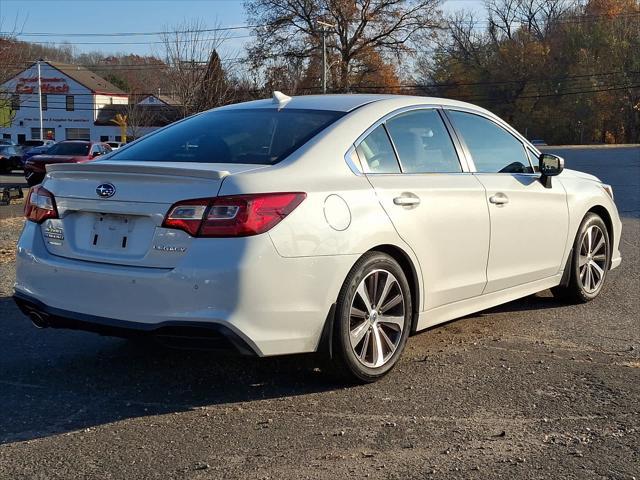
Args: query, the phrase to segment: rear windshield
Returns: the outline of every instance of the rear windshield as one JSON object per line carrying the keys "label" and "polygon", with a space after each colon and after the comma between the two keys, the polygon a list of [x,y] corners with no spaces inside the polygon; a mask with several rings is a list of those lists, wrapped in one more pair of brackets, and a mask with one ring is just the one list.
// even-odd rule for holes
{"label": "rear windshield", "polygon": [[88,155],[89,149],[89,144],[79,143],[58,143],[50,148],[47,152],[48,155],[65,155],[84,156]]}
{"label": "rear windshield", "polygon": [[342,116],[343,112],[308,110],[241,109],[233,110],[211,111],[189,118],[155,134],[143,138],[110,156],[111,160],[177,162],[223,163],[250,164],[275,164],[297,149],[322,130]]}

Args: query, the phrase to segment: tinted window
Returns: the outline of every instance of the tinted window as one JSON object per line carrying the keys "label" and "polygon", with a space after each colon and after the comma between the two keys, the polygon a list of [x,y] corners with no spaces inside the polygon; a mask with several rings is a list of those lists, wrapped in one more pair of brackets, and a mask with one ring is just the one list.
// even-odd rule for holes
{"label": "tinted window", "polygon": [[110,160],[118,160],[217,163],[258,164],[273,164],[283,159],[329,125],[342,116],[342,112],[307,110],[238,109],[206,112],[175,124],[162,131],[143,138],[124,149],[115,151]]}
{"label": "tinted window", "polygon": [[16,156],[14,155],[19,155],[19,151],[13,146],[0,146],[0,154],[7,155]]}
{"label": "tinted window", "polygon": [[391,143],[383,125],[380,125],[367,136],[356,148],[359,157],[367,172],[374,173],[399,173],[400,169]]}
{"label": "tinted window", "polygon": [[433,110],[420,110],[401,114],[386,122],[387,129],[395,145],[404,172],[413,173],[446,173],[462,171],[457,155],[450,137],[437,111]]}
{"label": "tinted window", "polygon": [[88,153],[90,148],[89,144],[83,143],[58,143],[50,148],[47,152],[48,155],[69,155],[86,156]]}
{"label": "tinted window", "polygon": [[508,132],[493,122],[483,117],[468,113],[456,111],[448,111],[455,126],[462,136],[470,152],[477,171],[484,173],[528,173],[532,172],[524,147],[520,141]]}

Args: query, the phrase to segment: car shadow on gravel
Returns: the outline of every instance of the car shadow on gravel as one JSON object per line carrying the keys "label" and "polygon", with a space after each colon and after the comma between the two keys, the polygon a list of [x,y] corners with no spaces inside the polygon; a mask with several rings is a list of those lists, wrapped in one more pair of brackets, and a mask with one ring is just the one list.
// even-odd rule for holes
{"label": "car shadow on gravel", "polygon": [[53,329],[37,330],[17,309],[10,298],[4,296],[0,301],[0,410],[0,444],[43,437],[91,427],[124,419],[185,411],[209,405],[242,403],[330,390],[344,386],[317,368],[322,362],[316,355],[300,355],[261,359],[217,352],[170,349],[149,341],[136,341],[105,337],[89,333]]}

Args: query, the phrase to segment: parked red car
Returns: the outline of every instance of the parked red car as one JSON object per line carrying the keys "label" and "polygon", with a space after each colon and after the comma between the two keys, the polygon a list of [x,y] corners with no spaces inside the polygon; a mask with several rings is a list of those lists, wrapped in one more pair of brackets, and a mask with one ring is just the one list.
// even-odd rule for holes
{"label": "parked red car", "polygon": [[31,186],[41,183],[46,173],[46,165],[54,163],[81,163],[90,161],[97,157],[108,153],[112,151],[111,147],[105,143],[86,141],[74,140],[60,142],[51,147],[45,154],[33,156],[26,161],[24,167],[25,176],[27,183]]}

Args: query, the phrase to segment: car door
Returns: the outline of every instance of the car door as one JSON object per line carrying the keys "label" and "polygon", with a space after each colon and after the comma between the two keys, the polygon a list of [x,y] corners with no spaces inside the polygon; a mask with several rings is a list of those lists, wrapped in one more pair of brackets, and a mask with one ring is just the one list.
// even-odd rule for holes
{"label": "car door", "polygon": [[446,113],[452,123],[478,179],[486,188],[486,199],[491,221],[491,240],[487,271],[487,283],[485,294],[549,277],[559,273],[566,247],[568,231],[568,210],[565,190],[560,182],[553,182],[552,188],[546,188],[539,180],[540,175],[534,172],[524,144],[516,135],[486,116],[466,111],[447,109]]}
{"label": "car door", "polygon": [[483,186],[472,174],[466,173],[454,147],[454,143],[437,108],[422,108],[400,112],[373,128],[356,146],[358,157],[381,203],[402,239],[413,249],[419,261],[424,283],[423,311],[481,294],[486,284],[486,266],[489,244],[489,219]]}

